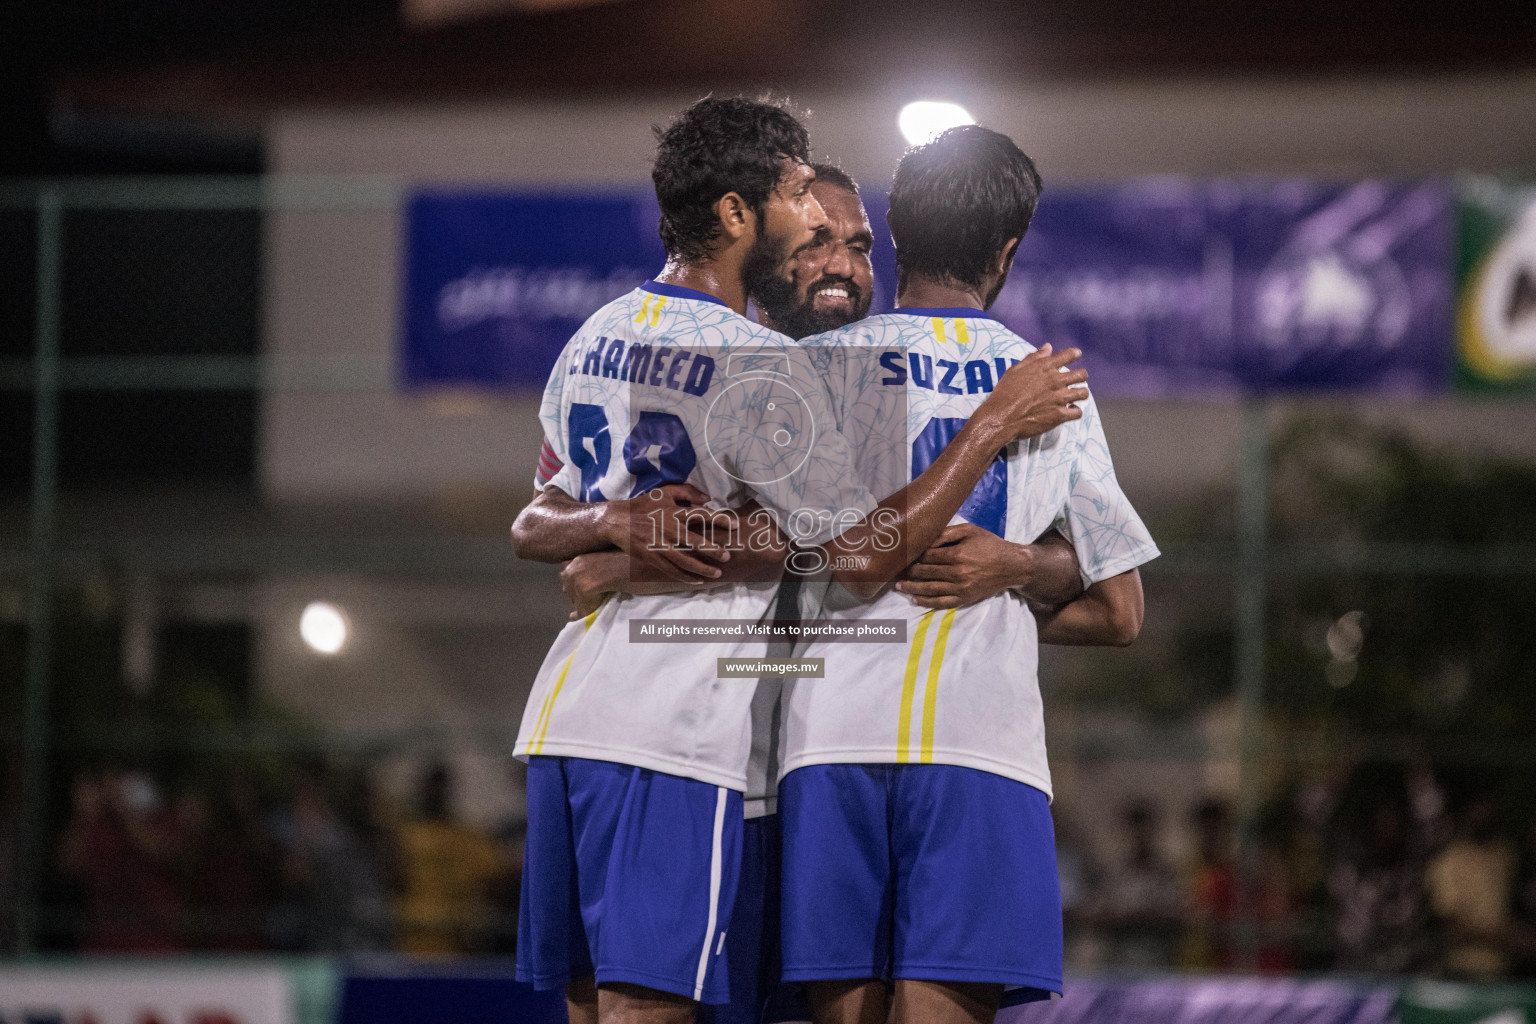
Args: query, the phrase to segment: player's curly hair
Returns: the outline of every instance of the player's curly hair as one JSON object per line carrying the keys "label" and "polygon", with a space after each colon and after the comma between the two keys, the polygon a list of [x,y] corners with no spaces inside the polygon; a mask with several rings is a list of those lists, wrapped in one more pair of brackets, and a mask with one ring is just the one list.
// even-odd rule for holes
{"label": "player's curly hair", "polygon": [[1033,162],[1005,135],[974,124],[948,129],[932,141],[909,150],[898,164],[889,199],[888,223],[895,244],[898,273],[979,287],[1000,250],[1011,239],[1023,237],[1031,221],[1042,189],[1041,178]]}
{"label": "player's curly hair", "polygon": [[694,260],[705,256],[721,228],[713,206],[727,193],[736,191],[759,216],[783,174],[785,160],[809,163],[810,149],[807,131],[794,114],[780,104],[746,99],[705,97],[678,115],[668,126],[654,128],[659,143],[652,175],[661,212],[659,232],[669,258]]}

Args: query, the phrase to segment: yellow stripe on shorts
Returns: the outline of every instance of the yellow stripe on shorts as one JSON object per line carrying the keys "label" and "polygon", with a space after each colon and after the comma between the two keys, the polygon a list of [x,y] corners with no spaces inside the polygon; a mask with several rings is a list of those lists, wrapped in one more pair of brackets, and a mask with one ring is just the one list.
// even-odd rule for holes
{"label": "yellow stripe on shorts", "polygon": [[921,617],[912,641],[906,666],[898,720],[897,762],[904,763],[910,761],[910,742],[911,710],[920,660],[925,645],[928,626],[935,612],[931,609]]}

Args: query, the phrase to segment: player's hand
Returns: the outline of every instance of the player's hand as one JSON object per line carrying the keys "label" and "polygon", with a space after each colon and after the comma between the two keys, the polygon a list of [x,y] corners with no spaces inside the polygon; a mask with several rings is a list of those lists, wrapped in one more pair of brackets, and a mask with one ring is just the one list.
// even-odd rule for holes
{"label": "player's hand", "polygon": [[1028,573],[1028,554],[1026,546],[1009,542],[986,530],[969,523],[950,525],[919,560],[908,567],[894,589],[911,597],[914,603],[924,608],[947,609],[966,607],[994,596],[1018,584]]}
{"label": "player's hand", "polygon": [[663,485],[635,498],[606,502],[603,519],[609,541],[631,557],[631,580],[668,580],[687,583],[715,580],[722,574],[717,565],[730,560],[730,548],[737,543],[740,526],[737,516],[730,511],[704,508],[710,497],[688,483]]}
{"label": "player's hand", "polygon": [[599,607],[616,588],[612,582],[604,578],[601,561],[592,555],[584,554],[576,557],[563,566],[560,575],[561,587],[572,608],[568,620],[575,621],[584,618]]}
{"label": "player's hand", "polygon": [[1068,369],[1068,365],[1081,357],[1080,349],[1070,348],[1056,354],[1047,343],[1008,369],[974,417],[995,418],[1000,430],[1009,438],[1026,438],[1040,435],[1069,420],[1079,419],[1083,411],[1075,404],[1089,396],[1084,385],[1088,373],[1080,368]]}

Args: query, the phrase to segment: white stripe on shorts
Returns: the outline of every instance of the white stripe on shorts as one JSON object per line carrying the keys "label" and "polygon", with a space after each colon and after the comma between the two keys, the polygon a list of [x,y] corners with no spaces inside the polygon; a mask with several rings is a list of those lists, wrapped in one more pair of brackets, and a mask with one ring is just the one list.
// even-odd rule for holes
{"label": "white stripe on shorts", "polygon": [[696,1002],[701,1000],[710,957],[712,942],[718,921],[718,904],[722,879],[722,844],[723,826],[727,802],[727,789],[717,786],[717,802],[713,824],[708,921],[698,966],[693,997]]}

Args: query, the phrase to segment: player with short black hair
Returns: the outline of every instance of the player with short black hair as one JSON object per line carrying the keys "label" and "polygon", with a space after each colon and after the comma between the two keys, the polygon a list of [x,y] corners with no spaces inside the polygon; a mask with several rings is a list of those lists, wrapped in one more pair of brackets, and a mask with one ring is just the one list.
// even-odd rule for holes
{"label": "player with short black hair", "polygon": [[[897,248],[898,291],[910,275],[980,289],[987,282],[982,308],[989,308],[1006,282],[1016,248],[1031,223],[1043,185],[1033,161],[1004,135],[974,125],[951,129],[926,145],[915,147],[902,158],[892,185],[887,221]],[[999,274],[997,262],[999,253],[1005,254],[1005,264]]]}
{"label": "player with short black hair", "polygon": [[758,219],[783,179],[785,163],[810,166],[809,135],[794,114],[781,105],[738,98],[708,98],[697,103],[666,126],[654,128],[658,143],[652,177],[661,212],[659,234],[670,260],[690,262],[708,259],[723,230],[716,206],[722,195],[735,192]]}
{"label": "player with short black hair", "polygon": [[[998,452],[944,537],[982,534],[1006,549],[1029,544],[1055,528],[1075,547],[1086,593],[1037,619],[1021,594],[1010,591],[969,603],[919,604],[920,589],[951,580],[947,545],[928,550],[896,588],[873,596],[833,586],[821,613],[832,621],[896,620],[905,624],[904,644],[848,644],[813,639],[800,657],[823,659],[824,677],[789,680],[783,699],[781,785],[784,980],[806,984],[817,1024],[848,1021],[942,1024],[988,1023],[1002,1004],[1061,992],[1062,920],[1048,803],[1050,788],[1037,669],[1039,642],[1102,642],[1105,620],[1095,592],[1127,590],[1139,629],[1141,593],[1135,567],[1157,555],[1157,548],[1116,482],[1096,408],[1088,397],[1081,418]],[[1030,358],[1035,348],[984,312],[1002,289],[1041,191],[1034,164],[1005,135],[966,125],[909,152],[897,168],[888,215],[900,270],[897,309],[804,341],[824,376],[837,425],[852,448],[861,483],[877,494],[899,486],[947,450],[1018,360]]]}

